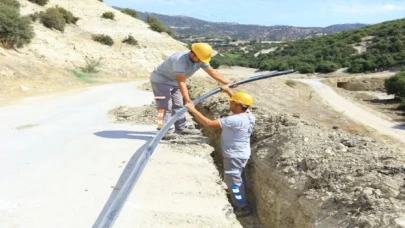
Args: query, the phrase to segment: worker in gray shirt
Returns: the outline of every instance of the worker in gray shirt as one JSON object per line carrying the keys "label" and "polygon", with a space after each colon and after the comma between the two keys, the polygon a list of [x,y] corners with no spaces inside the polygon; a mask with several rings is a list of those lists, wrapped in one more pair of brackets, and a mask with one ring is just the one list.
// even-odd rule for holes
{"label": "worker in gray shirt", "polygon": [[[158,130],[160,130],[163,126],[171,117],[173,115],[182,108],[185,103],[191,102],[186,83],[186,79],[190,77],[201,68],[214,79],[219,82],[225,84],[231,83],[231,81],[225,78],[211,67],[209,63],[212,53],[212,47],[205,43],[196,43],[191,45],[191,50],[179,52],[175,53],[158,66],[153,72],[150,77],[151,85],[155,98],[158,111]],[[186,120],[184,116],[175,122],[175,133],[186,134],[190,134],[195,133],[191,130],[186,129]]]}
{"label": "worker in gray shirt", "polygon": [[255,118],[249,109],[253,104],[253,100],[252,96],[244,92],[233,93],[230,88],[225,85],[220,88],[230,96],[230,110],[233,114],[233,115],[215,120],[211,120],[204,116],[195,108],[193,103],[189,103],[185,105],[197,120],[206,127],[218,128],[222,128],[221,139],[221,143],[224,172],[224,180],[228,187],[228,190],[231,196],[231,200],[234,207],[234,211],[237,216],[245,216],[251,214],[251,209],[246,197],[246,190],[244,174],[244,169],[251,154],[250,141],[250,137],[255,124]]}

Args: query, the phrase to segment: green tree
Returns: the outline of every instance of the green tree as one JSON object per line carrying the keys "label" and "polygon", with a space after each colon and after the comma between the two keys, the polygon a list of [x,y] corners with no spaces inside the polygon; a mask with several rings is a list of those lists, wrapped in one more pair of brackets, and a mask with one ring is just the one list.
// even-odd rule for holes
{"label": "green tree", "polygon": [[295,70],[299,71],[299,72],[304,74],[307,73],[311,73],[315,72],[315,66],[311,64],[303,62],[303,63],[298,64],[297,68],[296,66],[295,69]]}
{"label": "green tree", "polygon": [[385,80],[385,85],[386,91],[388,95],[396,95],[394,96],[398,99],[405,99],[405,71],[402,71]]}
{"label": "green tree", "polygon": [[33,26],[32,28],[30,17],[21,17],[18,9],[14,3],[8,2],[12,4],[7,5],[0,2],[0,42],[5,48],[20,47],[24,45],[29,43],[34,36]]}
{"label": "green tree", "polygon": [[6,6],[10,6],[15,8],[17,9],[19,9],[20,5],[20,3],[16,0],[1,0],[0,3],[0,7],[3,7],[2,5],[2,4],[5,5],[4,7]]}
{"label": "green tree", "polygon": [[327,73],[333,72],[337,70],[339,67],[336,63],[329,61],[323,61],[319,63],[316,68],[316,72]]}

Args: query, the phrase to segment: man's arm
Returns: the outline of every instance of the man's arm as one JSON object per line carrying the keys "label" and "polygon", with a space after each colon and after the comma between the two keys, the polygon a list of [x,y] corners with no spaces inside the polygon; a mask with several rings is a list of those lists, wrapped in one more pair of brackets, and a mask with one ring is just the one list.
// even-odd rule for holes
{"label": "man's arm", "polygon": [[224,85],[220,87],[223,92],[227,93],[229,97],[232,97],[234,94],[232,90],[226,85]]}
{"label": "man's arm", "polygon": [[180,91],[182,95],[185,102],[186,103],[192,102],[191,101],[186,84],[186,76],[183,74],[176,74],[175,76],[178,82]]}
{"label": "man's arm", "polygon": [[221,126],[219,120],[211,120],[206,117],[203,115],[197,110],[192,102],[190,102],[185,105],[188,109],[201,124],[206,127],[217,128],[221,128]]}
{"label": "man's arm", "polygon": [[228,84],[232,82],[232,81],[223,77],[220,73],[215,70],[210,66],[202,69],[214,79],[219,82],[221,82],[223,84]]}

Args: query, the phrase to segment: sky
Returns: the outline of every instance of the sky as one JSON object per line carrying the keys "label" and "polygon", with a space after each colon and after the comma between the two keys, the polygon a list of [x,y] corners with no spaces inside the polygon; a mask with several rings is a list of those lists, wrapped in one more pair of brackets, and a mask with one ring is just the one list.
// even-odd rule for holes
{"label": "sky", "polygon": [[234,22],[242,24],[277,25],[287,25],[305,27],[323,27],[334,24],[351,23],[360,23],[373,24],[396,19],[405,18],[405,0],[192,0],[103,0],[107,5],[133,9],[143,12],[150,12],[168,15],[181,15],[214,22]]}

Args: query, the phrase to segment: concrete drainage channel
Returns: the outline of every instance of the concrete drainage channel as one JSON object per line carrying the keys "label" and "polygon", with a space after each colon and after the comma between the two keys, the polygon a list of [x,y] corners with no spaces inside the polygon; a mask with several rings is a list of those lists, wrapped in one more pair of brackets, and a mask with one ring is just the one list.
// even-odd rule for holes
{"label": "concrete drainage channel", "polygon": [[[302,228],[317,227],[401,227],[405,213],[405,159],[404,152],[390,148],[370,138],[360,135],[353,135],[336,128],[329,128],[304,120],[299,117],[286,114],[274,114],[269,110],[259,108],[253,110],[257,119],[255,130],[252,136],[252,155],[246,170],[248,185],[249,200],[253,203],[256,217],[238,219],[244,227],[298,227]],[[212,97],[196,107],[212,120],[228,114],[228,103],[225,98]],[[221,165],[220,144],[220,130],[210,129],[202,129],[203,133],[209,138],[211,144],[216,150],[214,157],[217,163]],[[204,81],[193,80],[195,84],[190,86],[192,97],[197,97],[204,92]],[[222,166],[217,166],[222,173]],[[211,89],[213,85],[205,85]]]}

